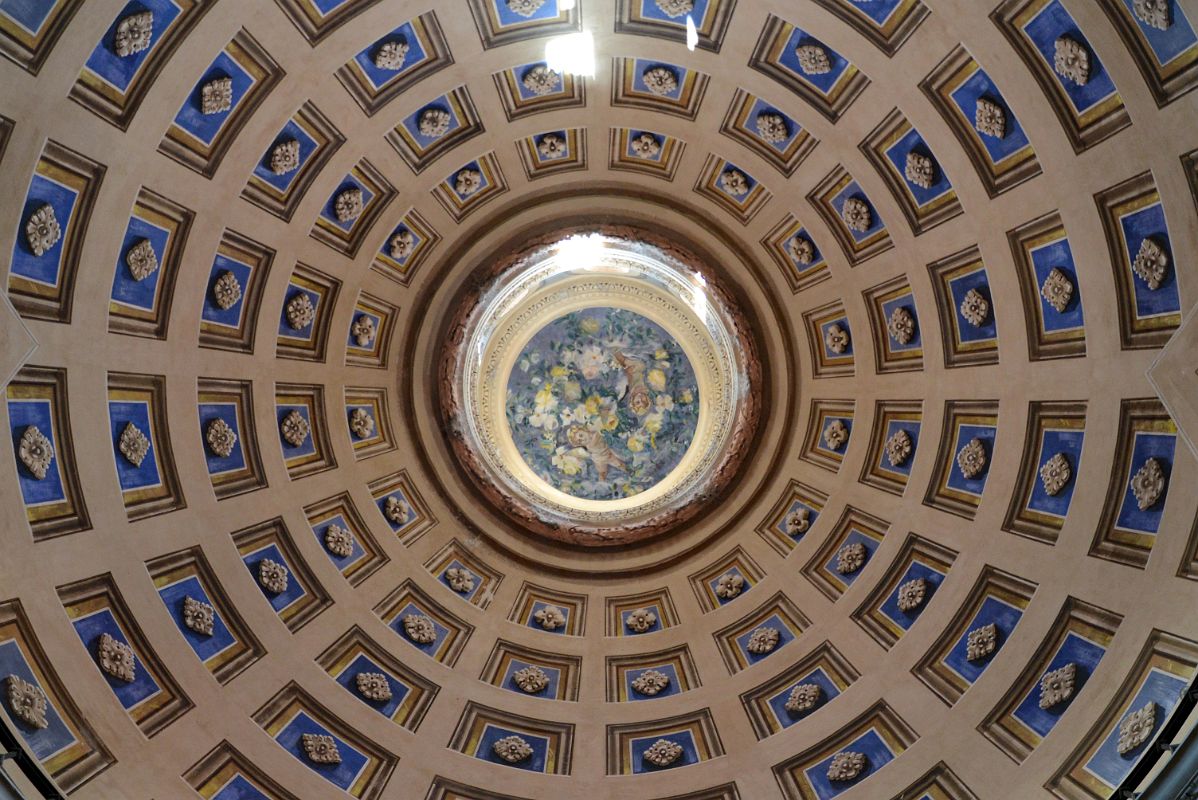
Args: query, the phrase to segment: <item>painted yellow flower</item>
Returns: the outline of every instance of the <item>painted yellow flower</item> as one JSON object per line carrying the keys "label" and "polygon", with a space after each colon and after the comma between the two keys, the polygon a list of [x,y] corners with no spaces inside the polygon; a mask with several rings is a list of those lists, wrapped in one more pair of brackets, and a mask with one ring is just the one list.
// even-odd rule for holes
{"label": "painted yellow flower", "polygon": [[644,423],[644,428],[652,434],[660,433],[663,422],[663,416],[659,411],[646,416]]}
{"label": "painted yellow flower", "polygon": [[628,437],[626,444],[629,450],[633,452],[639,452],[643,451],[645,444],[644,438],[637,434],[633,434]]}
{"label": "painted yellow flower", "polygon": [[536,410],[540,412],[551,411],[557,407],[557,401],[552,392],[552,388],[550,384],[545,384],[542,389],[538,391],[535,397]]}
{"label": "painted yellow flower", "polygon": [[583,332],[590,335],[596,334],[600,328],[600,324],[597,319],[590,317],[585,317],[580,323],[580,327]]}
{"label": "painted yellow flower", "polygon": [[582,392],[581,385],[578,381],[566,381],[564,388],[564,396],[567,402],[576,402],[581,399]]}
{"label": "painted yellow flower", "polygon": [[684,404],[688,404],[692,402],[694,398],[691,389],[687,389],[680,393],[679,397],[679,401]]}
{"label": "painted yellow flower", "polygon": [[664,360],[668,358],[668,354],[664,348],[660,348],[656,350],[654,357],[657,360]]}
{"label": "painted yellow flower", "polygon": [[592,394],[585,402],[585,406],[588,413],[593,415],[598,413],[600,408],[601,399],[597,394]]}
{"label": "painted yellow flower", "polygon": [[551,377],[556,378],[564,378],[569,375],[569,371],[567,367],[560,365],[556,365],[551,368],[550,373]]}
{"label": "painted yellow flower", "polygon": [[649,371],[647,375],[647,382],[650,387],[656,391],[664,391],[666,387],[666,376],[663,370],[655,368]]}

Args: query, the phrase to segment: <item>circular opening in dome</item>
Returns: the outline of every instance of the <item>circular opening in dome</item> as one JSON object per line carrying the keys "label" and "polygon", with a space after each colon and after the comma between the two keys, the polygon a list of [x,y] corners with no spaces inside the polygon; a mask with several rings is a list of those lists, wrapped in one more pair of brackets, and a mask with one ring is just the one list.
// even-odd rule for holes
{"label": "circular opening in dome", "polygon": [[503,511],[533,531],[580,544],[617,544],[660,532],[693,516],[729,480],[731,463],[743,457],[743,446],[756,420],[753,378],[759,370],[737,308],[688,255],[624,235],[590,233],[569,235],[534,246],[498,265],[482,289],[465,298],[442,362],[443,409],[453,449],[473,480]]}

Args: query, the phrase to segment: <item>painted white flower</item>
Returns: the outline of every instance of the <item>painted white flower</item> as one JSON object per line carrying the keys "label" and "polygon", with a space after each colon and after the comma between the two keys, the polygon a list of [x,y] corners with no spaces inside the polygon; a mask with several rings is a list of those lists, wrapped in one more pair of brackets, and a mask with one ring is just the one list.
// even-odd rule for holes
{"label": "painted white flower", "polygon": [[671,410],[674,408],[674,401],[671,395],[667,394],[660,394],[654,399],[658,410],[663,412]]}
{"label": "painted white flower", "polygon": [[578,366],[584,378],[588,380],[593,380],[606,371],[608,367],[605,353],[596,346],[587,346],[579,355],[577,359]]}

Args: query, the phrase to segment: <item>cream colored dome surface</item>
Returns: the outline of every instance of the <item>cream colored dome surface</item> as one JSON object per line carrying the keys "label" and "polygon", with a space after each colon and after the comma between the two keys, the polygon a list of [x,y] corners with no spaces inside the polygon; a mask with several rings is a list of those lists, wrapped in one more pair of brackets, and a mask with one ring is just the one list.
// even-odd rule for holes
{"label": "cream colored dome surface", "polygon": [[[1198,722],[1193,689],[1198,670],[1198,332],[1193,285],[1198,285],[1198,5],[1188,0],[266,0],[0,0],[0,247],[11,253],[0,319],[0,362],[12,458],[0,458],[0,740],[19,752],[0,767],[25,791],[89,798],[544,800],[569,797],[711,800],[1109,798],[1147,786]],[[524,313],[485,315],[507,268],[570,237],[608,237],[690,269],[678,292],[617,270],[531,292]],[[594,38],[593,76],[546,64],[547,44],[581,32]]]}

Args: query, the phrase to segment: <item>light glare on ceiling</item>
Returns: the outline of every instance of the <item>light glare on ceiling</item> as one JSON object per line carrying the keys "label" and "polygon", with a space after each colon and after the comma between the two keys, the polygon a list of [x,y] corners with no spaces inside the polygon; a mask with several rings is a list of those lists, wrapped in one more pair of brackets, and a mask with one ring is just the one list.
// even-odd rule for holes
{"label": "light glare on ceiling", "polygon": [[577,76],[593,77],[595,73],[595,55],[593,38],[589,30],[552,38],[546,43],[545,60],[550,69],[563,74],[571,74]]}
{"label": "light glare on ceiling", "polygon": [[694,51],[697,45],[699,40],[696,26],[692,15],[688,14],[686,20],[686,43],[689,50]]}

